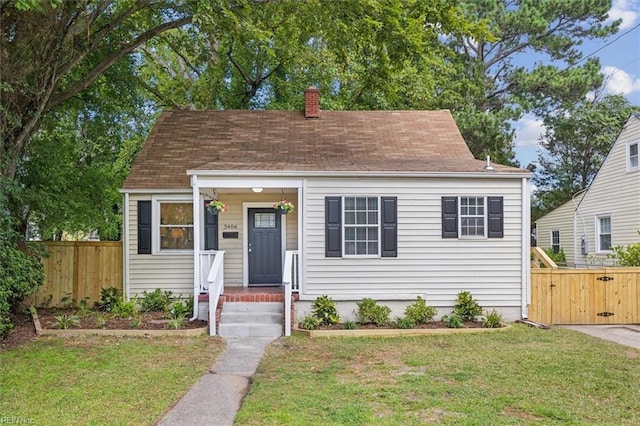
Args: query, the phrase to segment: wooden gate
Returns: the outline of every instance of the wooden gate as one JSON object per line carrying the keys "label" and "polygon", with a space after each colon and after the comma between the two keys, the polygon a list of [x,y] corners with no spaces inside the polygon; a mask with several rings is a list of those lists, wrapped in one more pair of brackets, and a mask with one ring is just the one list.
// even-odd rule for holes
{"label": "wooden gate", "polygon": [[529,307],[529,319],[549,324],[632,324],[640,322],[639,309],[640,292],[639,288],[640,268],[604,268],[600,269],[531,269],[531,303]]}

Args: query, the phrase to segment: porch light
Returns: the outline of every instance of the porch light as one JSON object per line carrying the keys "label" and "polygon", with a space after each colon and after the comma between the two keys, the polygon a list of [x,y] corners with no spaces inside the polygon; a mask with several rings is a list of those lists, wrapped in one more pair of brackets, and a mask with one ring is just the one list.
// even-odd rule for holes
{"label": "porch light", "polygon": [[253,187],[252,190],[254,193],[261,193],[263,190],[263,188],[261,187]]}

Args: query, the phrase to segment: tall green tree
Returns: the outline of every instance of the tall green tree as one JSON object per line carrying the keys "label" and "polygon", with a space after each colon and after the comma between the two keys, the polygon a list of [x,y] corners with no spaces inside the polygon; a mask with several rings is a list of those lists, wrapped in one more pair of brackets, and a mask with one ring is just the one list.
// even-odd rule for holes
{"label": "tall green tree", "polygon": [[590,185],[631,113],[640,108],[632,106],[622,95],[602,95],[586,100],[547,115],[544,120],[546,131],[541,141],[542,150],[538,157],[539,165],[536,169],[533,181],[537,188],[533,204],[533,221],[567,201],[576,193],[586,188]]}
{"label": "tall green tree", "polygon": [[37,132],[47,114],[81,93],[101,79],[106,71],[122,58],[130,54],[150,39],[170,30],[182,27],[192,21],[188,2],[156,1],[73,0],[44,2],[7,0],[0,3],[0,111],[0,159],[2,166],[2,177],[6,180],[15,176],[21,158],[27,150],[31,137]]}
{"label": "tall green tree", "polygon": [[149,88],[162,104],[177,107],[243,109],[248,108],[297,109],[301,107],[303,89],[312,84],[321,87],[323,108],[330,109],[427,109],[436,105],[443,96],[454,97],[455,91],[449,90],[449,83],[455,74],[448,56],[453,52],[439,40],[444,34],[485,35],[484,23],[470,24],[450,0],[440,0],[429,2],[414,0],[364,0],[350,1],[330,0],[283,0],[256,4],[238,2],[244,6],[224,10],[219,3],[202,2],[195,17],[197,30],[170,34],[157,40],[149,51],[142,69]]}
{"label": "tall green tree", "polygon": [[459,73],[458,80],[474,82],[471,84],[458,84],[462,99],[461,103],[443,104],[453,110],[464,137],[476,157],[490,155],[498,162],[515,164],[513,146],[514,132],[510,123],[519,119],[526,111],[541,114],[550,109],[562,108],[583,100],[587,93],[600,86],[602,80],[598,59],[592,58],[583,62],[579,47],[585,39],[603,39],[619,30],[619,21],[607,24],[611,0],[460,0],[459,4],[467,18],[488,24],[492,36],[483,38],[453,35],[448,40],[450,46],[458,53],[455,64]]}

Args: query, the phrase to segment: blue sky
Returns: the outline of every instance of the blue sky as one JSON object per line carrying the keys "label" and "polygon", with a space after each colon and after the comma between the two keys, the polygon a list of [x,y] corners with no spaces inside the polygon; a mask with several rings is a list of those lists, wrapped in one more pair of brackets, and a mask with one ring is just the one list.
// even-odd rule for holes
{"label": "blue sky", "polygon": [[[640,0],[614,0],[609,14],[610,20],[623,19],[619,32],[607,40],[595,42],[586,40],[582,46],[583,55],[589,55],[597,51],[594,56],[599,57],[602,68],[602,72],[606,80],[606,91],[610,93],[622,93],[633,105],[640,105],[640,27],[636,27],[640,22]],[[526,116],[514,124],[516,131],[516,157],[523,168],[537,159],[538,141],[544,130],[542,123],[531,116]],[[618,40],[614,41],[618,36]]]}

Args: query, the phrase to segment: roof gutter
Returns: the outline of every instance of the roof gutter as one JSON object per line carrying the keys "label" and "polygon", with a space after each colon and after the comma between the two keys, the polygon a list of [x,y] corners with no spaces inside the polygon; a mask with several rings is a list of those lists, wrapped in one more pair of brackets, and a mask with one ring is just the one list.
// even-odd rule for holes
{"label": "roof gutter", "polygon": [[375,177],[390,178],[388,177],[409,178],[421,177],[428,178],[485,178],[512,179],[531,178],[532,174],[528,172],[523,173],[519,172],[507,173],[502,173],[498,171],[472,172],[407,172],[385,171],[275,171],[253,170],[187,170],[187,175],[204,177],[211,176],[236,177],[244,176],[267,177],[295,177],[299,178],[312,177],[331,177],[335,178],[344,177],[364,177],[368,178]]}

